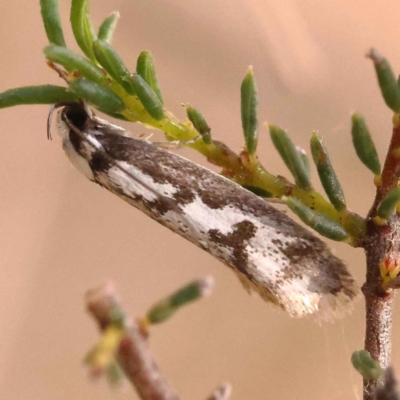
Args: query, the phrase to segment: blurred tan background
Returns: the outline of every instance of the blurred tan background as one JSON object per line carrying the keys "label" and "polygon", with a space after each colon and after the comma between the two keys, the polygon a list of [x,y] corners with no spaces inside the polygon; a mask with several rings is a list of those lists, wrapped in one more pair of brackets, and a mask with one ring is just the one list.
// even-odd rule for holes
{"label": "blurred tan background", "polygon": [[[361,381],[349,362],[351,352],[363,347],[363,301],[359,300],[352,315],[332,324],[319,326],[308,320],[294,320],[268,306],[258,298],[248,296],[230,271],[208,255],[155,223],[97,186],[89,183],[70,166],[62,151],[58,137],[52,143],[46,140],[46,105],[1,110],[0,180],[2,184],[0,205],[0,398],[11,400],[134,399],[131,390],[113,393],[104,383],[96,384],[88,381],[80,360],[99,337],[96,328],[85,312],[82,297],[87,289],[106,279],[115,280],[131,315],[141,315],[151,303],[193,278],[211,274],[216,277],[216,290],[211,298],[186,308],[169,322],[152,330],[151,347],[163,370],[183,399],[204,399],[221,380],[233,383],[233,399],[327,399],[359,399]],[[365,216],[374,194],[371,175],[356,158],[351,142],[349,118],[351,112],[358,110],[366,115],[382,159],[389,139],[391,114],[381,100],[371,63],[363,57],[367,49],[373,45],[390,58],[394,68],[399,72],[400,4],[397,0],[375,1],[237,0],[168,1],[146,0],[92,0],[92,17],[97,25],[110,11],[119,10],[122,16],[113,42],[131,69],[141,49],[151,50],[155,57],[159,79],[167,107],[183,118],[182,102],[191,102],[204,113],[213,129],[214,136],[238,150],[242,144],[239,105],[239,86],[248,65],[254,65],[260,92],[260,118],[287,128],[297,143],[307,148],[311,130],[318,129],[324,136],[337,172],[342,179],[349,207]],[[46,43],[37,1],[0,2],[0,90],[29,84],[62,83],[45,65],[41,52]],[[271,171],[288,175],[270,142],[267,130],[261,126],[259,154]],[[361,285],[364,274],[363,251],[331,243],[340,257],[346,260]],[[400,318],[395,318],[393,363],[400,373],[400,349],[397,342]],[[69,45],[74,46],[68,26],[69,1],[62,2],[63,19]],[[183,154],[198,162],[206,161],[186,149]],[[130,126],[130,130],[140,133],[145,129],[139,126]]]}

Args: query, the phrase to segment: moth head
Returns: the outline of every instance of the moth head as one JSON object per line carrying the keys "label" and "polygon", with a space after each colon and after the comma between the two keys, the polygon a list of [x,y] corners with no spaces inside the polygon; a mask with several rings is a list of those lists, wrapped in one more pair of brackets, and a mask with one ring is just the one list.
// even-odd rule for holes
{"label": "moth head", "polygon": [[85,176],[92,181],[94,180],[93,172],[90,166],[91,153],[95,150],[88,136],[87,130],[91,123],[95,118],[93,113],[85,103],[81,102],[60,102],[52,106],[49,113],[47,125],[47,136],[51,140],[51,122],[54,112],[58,109],[57,118],[57,130],[62,139],[62,145],[63,149],[73,165]]}
{"label": "moth head", "polygon": [[53,105],[50,110],[48,115],[47,124],[47,136],[50,141],[52,139],[51,132],[51,122],[54,112],[58,110],[57,121],[58,129],[59,133],[63,136],[64,132],[71,129],[81,131],[83,131],[88,121],[94,117],[93,113],[86,103],[80,102],[60,102]]}

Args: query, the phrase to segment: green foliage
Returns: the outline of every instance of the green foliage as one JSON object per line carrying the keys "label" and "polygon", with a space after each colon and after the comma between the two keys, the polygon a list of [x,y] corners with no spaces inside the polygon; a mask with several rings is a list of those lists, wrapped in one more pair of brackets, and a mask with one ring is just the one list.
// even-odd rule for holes
{"label": "green foliage", "polygon": [[53,104],[62,101],[77,101],[78,97],[74,93],[69,92],[67,88],[51,85],[40,85],[38,86],[32,86],[10,89],[4,92],[0,93],[0,108],[10,107],[18,105],[35,104]]}
{"label": "green foliage", "polygon": [[77,71],[84,76],[93,81],[97,83],[102,85],[106,84],[106,78],[104,74],[100,68],[96,66],[93,62],[67,48],[59,46],[53,45],[49,45],[44,49],[44,53],[47,59],[52,62],[58,64],[62,66],[69,72]]}
{"label": "green foliage", "polygon": [[120,15],[118,12],[113,12],[103,21],[99,28],[98,33],[97,35],[99,40],[103,40],[109,43],[111,43]]}
{"label": "green foliage", "polygon": [[125,105],[122,99],[109,89],[85,78],[78,78],[71,83],[70,86],[71,91],[77,95],[78,97],[83,99],[94,105],[98,108],[105,111],[112,113],[118,113],[125,109]]}
{"label": "green foliage", "polygon": [[203,139],[204,143],[209,144],[211,143],[211,129],[205,119],[203,115],[196,109],[190,105],[186,105],[185,107],[188,119],[191,121],[194,127],[199,133]]}
{"label": "green foliage", "polygon": [[352,134],[353,144],[357,154],[362,163],[376,175],[380,175],[381,171],[381,167],[378,155],[375,146],[364,118],[361,114],[355,112],[352,116]]}
{"label": "green foliage", "polygon": [[163,99],[161,91],[159,87],[154,64],[154,61],[151,53],[147,51],[142,51],[139,56],[137,60],[136,70],[137,74],[141,76],[147,83],[157,95],[161,103],[163,104]]}
{"label": "green foliage", "polygon": [[59,0],[40,0],[41,13],[43,22],[47,37],[50,43],[60,46],[66,46],[62,28],[59,11]]}
{"label": "green foliage", "polygon": [[93,44],[96,39],[96,37],[89,15],[89,4],[88,0],[72,0],[71,5],[70,20],[73,33],[76,41],[79,46],[85,55],[90,59],[94,61],[95,59],[93,51]]}
{"label": "green foliage", "polygon": [[348,239],[349,235],[341,225],[330,219],[324,215],[320,213],[314,211],[306,206],[300,201],[291,197],[285,198],[286,203],[293,212],[307,225],[323,236],[336,241],[344,241]]}
{"label": "green foliage", "polygon": [[302,157],[290,138],[284,130],[274,125],[270,125],[269,128],[272,141],[276,149],[292,174],[297,185],[303,189],[308,190],[312,188],[312,185],[310,181],[309,170],[305,164]]}
{"label": "green foliage", "polygon": [[377,361],[373,359],[368,351],[363,350],[353,352],[351,357],[351,361],[354,367],[362,376],[366,380],[374,380],[379,378],[384,372]]}
{"label": "green foliage", "polygon": [[155,120],[161,120],[164,116],[164,110],[162,102],[156,93],[151,87],[140,75],[136,74],[131,74],[131,80],[134,90],[144,107],[147,111]]}
{"label": "green foliage", "polygon": [[397,83],[396,78],[389,63],[387,59],[381,56],[375,49],[371,49],[369,53],[368,52],[368,57],[372,59],[375,69],[382,95],[387,106],[395,112],[400,111],[400,89]]}
{"label": "green foliage", "polygon": [[245,77],[242,82],[241,89],[241,109],[242,125],[246,146],[249,153],[252,154],[256,152],[258,137],[258,124],[257,111],[258,107],[257,90],[253,69],[250,67]]}
{"label": "green foliage", "polygon": [[396,207],[400,200],[400,187],[396,187],[396,188],[391,189],[380,203],[377,209],[377,213],[379,217],[386,220],[390,218],[394,213],[396,209]]}
{"label": "green foliage", "polygon": [[104,68],[111,77],[123,87],[127,94],[131,95],[135,94],[130,77],[130,73],[117,53],[114,49],[110,44],[103,40],[96,40],[93,44],[93,48],[95,56],[100,65]]}
{"label": "green foliage", "polygon": [[306,151],[298,146],[296,148],[303,162],[306,174],[307,174],[309,181],[311,178],[311,171],[310,164]]}
{"label": "green foliage", "polygon": [[318,173],[320,180],[329,199],[336,209],[339,211],[345,208],[346,206],[343,190],[339,180],[331,164],[327,150],[323,143],[321,138],[314,133],[311,139],[311,151]]}
{"label": "green foliage", "polygon": [[208,277],[203,279],[197,280],[190,283],[181,288],[169,296],[153,305],[147,313],[146,318],[149,324],[155,324],[163,322],[167,320],[175,314],[180,308],[189,304],[190,303],[210,294],[213,282],[210,277]]}

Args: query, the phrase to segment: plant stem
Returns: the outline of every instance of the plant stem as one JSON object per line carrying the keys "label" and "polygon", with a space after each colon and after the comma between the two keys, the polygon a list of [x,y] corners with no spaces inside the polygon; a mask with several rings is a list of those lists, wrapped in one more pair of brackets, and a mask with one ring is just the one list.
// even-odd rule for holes
{"label": "plant stem", "polygon": [[[399,119],[395,113],[393,132],[381,178],[381,182],[377,189],[375,200],[367,219],[367,231],[363,241],[363,246],[366,252],[367,266],[366,281],[362,289],[366,304],[366,321],[365,350],[369,351],[372,357],[379,362],[383,369],[389,365],[391,352],[391,338],[393,305],[394,293],[393,289],[383,290],[382,285],[382,279],[380,271],[380,264],[384,259],[397,264],[400,252],[400,217],[398,213],[391,218],[385,226],[378,226],[371,220],[376,214],[377,207],[387,193],[393,188],[397,186],[400,169],[399,151],[400,147],[400,127],[398,123]],[[377,380],[364,380],[363,400],[372,400],[376,389],[381,382],[382,378]]]}
{"label": "plant stem", "polygon": [[[117,359],[126,376],[131,381],[141,400],[178,400],[178,397],[168,381],[164,378],[159,369],[157,364],[149,351],[147,338],[143,335],[137,323],[130,319],[124,316],[124,324],[126,327],[126,334],[121,340],[117,354]],[[118,310],[119,313],[123,313],[118,295],[113,284],[109,283],[88,292],[86,296],[86,301],[88,310],[98,323],[101,330],[105,330],[111,323],[111,316],[112,312]]]}
{"label": "plant stem", "polygon": [[[394,292],[388,293],[384,292],[381,287],[381,279],[379,269],[379,262],[385,254],[385,241],[387,247],[387,240],[384,235],[380,235],[376,241],[366,248],[367,262],[367,268],[366,281],[362,289],[365,298],[366,308],[366,321],[365,348],[375,360],[377,360],[382,368],[386,368],[389,365],[391,352],[391,340],[393,304]],[[379,380],[364,380],[363,385],[363,395],[364,400],[372,400],[376,389],[379,384]]]}

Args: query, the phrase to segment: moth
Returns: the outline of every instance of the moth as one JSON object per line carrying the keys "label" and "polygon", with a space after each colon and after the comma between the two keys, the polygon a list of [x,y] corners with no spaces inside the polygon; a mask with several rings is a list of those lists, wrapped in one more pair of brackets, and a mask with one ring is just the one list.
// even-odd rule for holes
{"label": "moth", "polygon": [[116,195],[174,232],[206,251],[232,269],[249,292],[256,292],[265,300],[285,310],[294,317],[313,315],[319,320],[328,319],[341,314],[357,294],[356,284],[343,262],[331,253],[325,243],[259,197],[224,177],[147,141],[129,136],[127,130],[97,117],[85,103],[58,103],[57,127],[62,139],[62,146],[71,163],[87,178]]}

